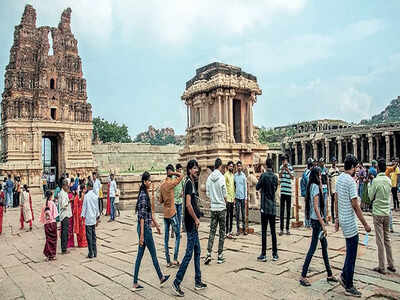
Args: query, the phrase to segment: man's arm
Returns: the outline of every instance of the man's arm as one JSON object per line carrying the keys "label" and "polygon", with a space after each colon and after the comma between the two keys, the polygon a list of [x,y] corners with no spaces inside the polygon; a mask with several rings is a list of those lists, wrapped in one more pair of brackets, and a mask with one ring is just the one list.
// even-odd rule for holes
{"label": "man's arm", "polygon": [[210,182],[209,178],[207,178],[206,183],[206,196],[210,199],[211,199],[210,190]]}
{"label": "man's arm", "polygon": [[287,167],[287,168],[289,172],[290,177],[293,181],[294,177],[294,173],[293,169],[289,169],[289,167]]}
{"label": "man's arm", "polygon": [[245,175],[244,177],[244,190],[245,200],[247,200],[247,179]]}
{"label": "man's arm", "polygon": [[191,197],[188,193],[186,196],[186,209],[188,210],[189,214],[193,219],[195,221],[196,227],[197,228],[198,228],[200,223],[199,220],[196,215],[191,204]]}
{"label": "man's arm", "polygon": [[159,203],[161,203],[161,205],[164,201],[162,190],[161,187],[163,186],[160,186],[159,191]]}
{"label": "man's arm", "polygon": [[339,222],[338,205],[338,193],[335,193],[334,202],[334,209],[336,218],[335,221],[335,231],[338,231],[339,227]]}
{"label": "man's arm", "polygon": [[[81,217],[85,217],[86,215],[87,207],[87,203],[86,199],[84,199],[82,207]],[[98,204],[97,207],[98,209]]]}
{"label": "man's arm", "polygon": [[358,218],[363,225],[366,231],[369,232],[372,230],[366,221],[364,217],[358,202],[358,198],[356,197],[351,200],[352,202],[352,206]]}
{"label": "man's arm", "polygon": [[256,190],[260,190],[262,187],[263,174],[262,173],[256,185]]}
{"label": "man's arm", "polygon": [[373,181],[368,183],[368,196],[371,201],[373,201],[375,197],[376,191],[376,180]]}

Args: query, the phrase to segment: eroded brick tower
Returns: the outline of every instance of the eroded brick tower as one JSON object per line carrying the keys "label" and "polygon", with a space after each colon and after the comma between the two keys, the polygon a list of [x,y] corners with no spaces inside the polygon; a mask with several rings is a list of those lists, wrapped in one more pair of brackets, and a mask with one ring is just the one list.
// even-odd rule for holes
{"label": "eroded brick tower", "polygon": [[[45,26],[36,28],[36,11],[32,6],[26,5],[20,24],[15,27],[14,42],[10,52],[10,60],[5,73],[5,87],[2,95],[1,112],[2,127],[1,131],[2,147],[2,161],[0,168],[3,174],[8,173],[21,176],[23,182],[35,187],[40,185],[40,176],[43,170],[42,151],[42,140],[46,139],[51,142],[51,161],[49,162],[57,176],[65,172],[86,174],[94,169],[91,144],[92,132],[92,116],[91,105],[87,103],[86,82],[82,73],[82,63],[78,54],[77,41],[71,31],[70,23],[71,17],[71,8],[66,9],[62,14],[58,28]],[[50,37],[53,45],[50,50]]]}

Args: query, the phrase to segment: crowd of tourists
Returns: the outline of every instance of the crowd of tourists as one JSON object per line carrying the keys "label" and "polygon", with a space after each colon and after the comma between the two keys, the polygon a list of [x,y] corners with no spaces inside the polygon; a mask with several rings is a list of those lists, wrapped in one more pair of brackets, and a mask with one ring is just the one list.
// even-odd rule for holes
{"label": "crowd of tourists", "polygon": [[[356,289],[353,282],[359,239],[358,218],[367,233],[372,229],[363,216],[363,211],[372,210],[378,256],[378,266],[372,270],[384,274],[388,271],[396,272],[392,254],[390,232],[393,231],[391,202],[393,198],[394,211],[399,209],[398,196],[400,171],[398,158],[393,159],[389,167],[383,158],[371,162],[371,167],[365,168],[353,155],[349,154],[344,159],[344,170],[338,170],[335,157],[331,159],[333,165],[327,170],[324,157],[317,160],[309,158],[300,181],[300,192],[304,199],[304,226],[312,230],[309,249],[306,256],[299,281],[302,286],[311,286],[307,276],[309,265],[320,242],[328,282],[340,282],[345,289],[346,295],[360,297],[361,293]],[[67,254],[70,248],[75,246],[75,234],[78,247],[88,247],[88,258],[97,257],[96,228],[102,214],[108,215],[111,223],[119,214],[119,192],[113,173],[107,180],[107,202],[104,210],[102,185],[95,172],[87,178],[81,178],[79,174],[74,178],[64,173],[53,193],[43,178],[44,203],[39,218],[44,227],[46,241],[43,253],[50,260],[56,260],[58,230],[61,238],[61,254]],[[185,175],[181,165],[167,165],[166,178],[160,185],[158,199],[163,208],[165,257],[168,268],[179,268],[171,287],[177,296],[184,296],[181,286],[189,263],[193,258],[195,270],[194,287],[197,291],[208,287],[202,280],[200,262],[201,249],[198,230],[202,213],[200,209],[198,186],[199,165],[195,159],[187,163]],[[210,229],[204,265],[212,263],[212,249],[218,227],[219,232],[217,264],[224,263],[224,240],[234,238],[233,227],[234,211],[236,218],[236,236],[247,235],[246,216],[248,185],[242,162],[227,162],[225,168],[221,159],[217,158],[214,167],[205,184],[206,195],[210,202]],[[295,177],[293,168],[285,156],[279,169],[275,174],[272,159],[267,159],[256,185],[260,195],[261,253],[256,259],[261,262],[267,261],[267,228],[269,223],[271,233],[273,262],[279,259],[276,230],[276,191],[280,190],[280,236],[284,234],[290,235],[289,225],[292,203],[292,181]],[[152,185],[150,172],[143,172],[135,211],[137,215],[138,249],[133,275],[133,291],[144,289],[138,282],[141,262],[147,247],[161,285],[165,284],[171,277],[162,272],[158,261],[152,227],[160,234],[161,228],[157,221],[149,194]],[[34,218],[31,196],[27,185],[21,185],[19,179],[8,176],[1,187],[0,200],[0,234],[3,212],[10,206],[19,205],[21,230],[26,223],[31,231]],[[329,263],[327,227],[330,221],[335,225],[335,232],[341,228],[346,242],[346,257],[341,274],[335,278]],[[186,232],[186,250],[181,263],[178,258],[182,232]],[[171,261],[169,250],[170,229],[175,242],[173,257]]]}

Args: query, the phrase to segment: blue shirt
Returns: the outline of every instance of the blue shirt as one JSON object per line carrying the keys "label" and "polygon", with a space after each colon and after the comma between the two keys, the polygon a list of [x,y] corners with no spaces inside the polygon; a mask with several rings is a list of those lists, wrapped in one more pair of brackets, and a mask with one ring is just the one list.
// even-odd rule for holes
{"label": "blue shirt", "polygon": [[370,167],[368,171],[369,174],[373,175],[374,178],[377,177],[377,171],[374,167]]}
{"label": "blue shirt", "polygon": [[11,179],[8,179],[6,183],[6,188],[8,192],[12,192],[14,187],[14,184]]}
{"label": "blue shirt", "polygon": [[[314,220],[318,220],[314,207],[314,198],[315,196],[319,196],[319,191],[320,193],[319,187],[318,185],[313,183],[310,187],[310,218]],[[323,213],[319,207],[319,209],[320,213],[323,218]]]}
{"label": "blue shirt", "polygon": [[242,172],[238,173],[235,173],[234,177],[235,189],[235,198],[240,200],[247,199],[247,180],[245,174]]}
{"label": "blue shirt", "polygon": [[97,217],[99,216],[98,198],[96,194],[95,194],[93,190],[90,190],[89,192],[85,194],[82,209],[81,217],[85,217],[85,225],[91,226],[96,224]]}

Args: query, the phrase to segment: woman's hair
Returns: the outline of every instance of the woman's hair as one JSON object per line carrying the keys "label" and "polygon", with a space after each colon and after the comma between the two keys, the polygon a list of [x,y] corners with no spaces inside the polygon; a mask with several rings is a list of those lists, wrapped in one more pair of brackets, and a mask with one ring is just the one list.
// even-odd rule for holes
{"label": "woman's hair", "polygon": [[23,185],[23,189],[27,192],[29,192],[28,186],[25,184]]}
{"label": "woman's hair", "polygon": [[146,194],[146,199],[149,213],[151,211],[151,207],[150,198],[146,187],[144,182],[150,179],[150,173],[146,171],[142,174],[141,180],[141,184],[139,189],[138,198],[137,200],[135,212],[137,213],[137,212],[139,208],[139,197],[142,191],[143,192]]}
{"label": "woman's hair", "polygon": [[51,198],[53,194],[50,190],[47,190],[45,194],[46,200],[46,208],[48,208],[48,202]]}
{"label": "woman's hair", "polygon": [[321,169],[318,167],[314,167],[316,168],[311,169],[307,186],[307,190],[305,200],[305,208],[306,218],[309,219],[310,217],[310,211],[311,201],[315,201],[311,198],[311,186],[312,184],[316,184],[319,188],[319,207],[321,215],[324,211],[324,200],[320,185],[320,179]]}
{"label": "woman's hair", "polygon": [[81,198],[84,190],[85,190],[86,187],[85,184],[80,184],[79,198]]}
{"label": "woman's hair", "polygon": [[187,176],[190,177],[190,170],[194,167],[196,167],[194,166],[198,167],[198,165],[197,161],[193,159],[194,160],[190,160],[187,164]]}

